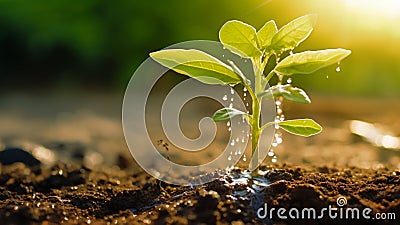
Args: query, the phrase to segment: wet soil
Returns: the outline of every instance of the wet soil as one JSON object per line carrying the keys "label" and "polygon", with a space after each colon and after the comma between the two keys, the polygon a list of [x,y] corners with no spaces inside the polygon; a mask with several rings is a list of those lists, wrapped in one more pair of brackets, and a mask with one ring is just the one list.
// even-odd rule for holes
{"label": "wet soil", "polygon": [[[311,220],[297,220],[279,219],[276,214],[272,218],[263,220],[257,217],[254,201],[251,197],[241,197],[236,194],[238,190],[245,190],[250,188],[244,184],[230,185],[230,176],[224,176],[210,183],[195,187],[182,187],[169,185],[158,181],[141,171],[129,172],[115,168],[91,169],[82,166],[60,163],[50,168],[28,167],[21,163],[16,163],[12,165],[2,166],[0,178],[0,224],[164,224],[331,224],[398,224],[399,219],[393,220],[380,220],[332,219],[325,215],[323,219]],[[318,210],[330,206],[338,208],[337,197],[345,197],[348,204],[342,207],[363,209],[369,207],[372,211],[369,216],[375,217],[377,213],[394,213],[400,217],[400,171],[392,168],[382,167],[378,169],[340,168],[336,166],[296,166],[278,163],[274,168],[262,166],[263,170],[267,171],[263,176],[271,183],[258,194],[269,209],[273,207],[289,209],[295,207],[299,209],[312,207]]]}
{"label": "wet soil", "polygon": [[[4,96],[0,98],[0,151],[10,146],[33,152],[38,149],[43,153],[50,151],[53,157],[41,158],[41,165],[16,163],[9,165],[0,165],[0,224],[233,224],[237,225],[246,224],[400,224],[400,152],[377,147],[350,132],[348,121],[356,119],[379,124],[386,134],[399,137],[400,123],[398,119],[399,103],[397,99],[385,101],[381,99],[341,99],[313,98],[313,104],[307,106],[285,103],[286,118],[313,118],[325,127],[322,133],[310,138],[297,137],[285,133],[283,137],[284,143],[277,148],[278,163],[273,165],[268,157],[261,168],[266,172],[263,176],[270,184],[254,193],[252,182],[231,184],[233,175],[240,173],[241,169],[236,169],[231,173],[203,186],[187,187],[169,185],[156,180],[144,172],[134,163],[126,146],[122,132],[120,117],[121,96],[98,95],[92,96],[68,93],[64,95],[20,95]],[[356,208],[360,210],[371,208],[370,220],[330,218],[326,211],[323,218],[314,220],[294,219],[279,219],[276,213],[279,208],[292,209],[315,208],[317,212],[329,206],[340,209]],[[257,211],[265,202],[268,209],[275,208],[272,219],[262,219],[257,216]],[[372,219],[383,213],[395,213],[396,219]],[[347,201],[346,205],[339,207],[336,200],[343,196]],[[213,152],[209,157],[195,159],[203,163],[214,157]]]}

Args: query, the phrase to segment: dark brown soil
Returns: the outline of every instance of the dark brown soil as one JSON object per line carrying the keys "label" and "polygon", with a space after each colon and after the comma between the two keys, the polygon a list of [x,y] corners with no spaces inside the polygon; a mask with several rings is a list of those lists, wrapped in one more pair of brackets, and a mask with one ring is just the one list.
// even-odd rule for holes
{"label": "dark brown soil", "polygon": [[[93,95],[78,94],[74,96],[50,94],[36,96],[28,95],[14,95],[0,97],[0,151],[10,146],[30,151],[36,148],[49,148],[55,155],[54,160],[42,161],[42,165],[29,167],[19,163],[6,166],[0,164],[0,224],[191,224],[356,224],[400,224],[400,151],[379,148],[350,132],[349,120],[360,120],[376,124],[387,134],[399,137],[400,125],[398,114],[400,107],[398,99],[389,100],[379,99],[344,99],[314,98],[311,105],[285,104],[286,118],[312,118],[322,124],[324,130],[321,134],[308,138],[284,134],[284,143],[277,148],[278,164],[271,164],[271,159],[267,158],[262,169],[267,172],[264,177],[271,183],[258,194],[242,197],[236,195],[247,191],[251,186],[230,184],[231,177],[226,176],[200,187],[178,187],[161,183],[140,170],[132,161],[124,140],[120,120],[121,96]],[[330,219],[325,212],[323,219],[309,220],[285,220],[277,218],[276,210],[272,220],[260,220],[255,212],[266,203],[269,209],[313,207],[317,210],[328,207],[338,207],[336,201],[338,197],[346,197],[347,205],[343,208],[372,209],[371,217],[386,213],[395,213],[396,220],[360,220]],[[201,163],[208,161],[216,155],[212,151],[209,157],[195,159]],[[11,159],[4,153],[0,158],[6,161]],[[162,139],[162,135],[155,133],[155,140]]]}
{"label": "dark brown soil", "polygon": [[[221,178],[203,186],[193,187],[180,187],[168,185],[157,181],[143,172],[127,172],[117,169],[90,169],[76,165],[58,164],[50,168],[28,167],[20,163],[2,167],[0,178],[0,224],[165,224],[262,224],[271,222],[257,218],[252,202],[249,198],[235,197],[235,191],[247,189],[244,185],[234,186],[229,185],[229,177]],[[362,209],[368,207],[372,209],[371,218],[377,213],[390,212],[400,216],[400,171],[384,167],[376,169],[341,168],[327,166],[315,167],[301,167],[283,164],[273,168],[261,167],[268,172],[263,176],[271,182],[261,195],[263,200],[269,207],[284,208],[295,208],[313,207],[317,209],[336,205],[336,200],[340,195],[347,198],[347,207]],[[273,218],[273,223],[280,224],[368,224],[398,224],[399,218],[395,220],[350,220],[325,218],[318,220],[281,220]]]}

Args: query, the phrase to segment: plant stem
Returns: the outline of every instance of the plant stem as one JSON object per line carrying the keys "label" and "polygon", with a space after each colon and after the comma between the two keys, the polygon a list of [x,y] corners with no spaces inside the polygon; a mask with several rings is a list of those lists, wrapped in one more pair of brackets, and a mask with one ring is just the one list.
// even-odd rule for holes
{"label": "plant stem", "polygon": [[253,100],[253,105],[252,109],[253,111],[253,118],[251,128],[252,126],[252,138],[251,136],[252,142],[252,167],[254,170],[252,171],[252,175],[258,175],[258,144],[260,133],[260,129],[259,125],[260,119],[260,103],[257,97]]}
{"label": "plant stem", "polygon": [[252,116],[251,114],[252,122],[251,120],[252,137],[251,135],[252,143],[252,176],[257,176],[259,170],[258,166],[259,160],[259,139],[263,129],[270,125],[267,124],[261,127],[260,128],[261,120],[261,103],[262,97],[261,93],[263,93],[266,85],[273,75],[274,73],[274,69],[269,73],[265,79],[263,73],[265,67],[271,54],[269,54],[264,57],[256,58],[252,59],[253,68],[255,77],[254,92],[251,91],[250,93],[252,97]]}
{"label": "plant stem", "polygon": [[255,77],[255,94],[253,98],[252,99],[252,118],[253,118],[251,126],[252,130],[252,167],[254,170],[252,171],[252,175],[254,176],[258,175],[258,156],[259,152],[258,145],[259,139],[261,132],[260,126],[261,106],[261,98],[258,97],[258,94],[262,92],[264,88],[262,83],[263,63],[261,63],[261,59],[257,59],[253,61],[253,66]]}

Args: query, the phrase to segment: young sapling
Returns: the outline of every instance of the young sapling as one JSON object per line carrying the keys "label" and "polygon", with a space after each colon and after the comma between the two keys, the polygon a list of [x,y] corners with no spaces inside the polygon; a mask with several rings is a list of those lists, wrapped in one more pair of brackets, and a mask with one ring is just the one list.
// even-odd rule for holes
{"label": "young sapling", "polygon": [[[293,134],[307,137],[320,133],[323,128],[312,119],[298,119],[286,120],[282,118],[261,125],[261,104],[263,98],[272,98],[280,104],[283,99],[299,103],[307,104],[312,103],[304,90],[292,86],[290,76],[297,74],[310,74],[320,69],[334,64],[338,64],[346,57],[351,54],[350,50],[339,48],[293,53],[294,49],[308,37],[312,31],[316,21],[316,15],[310,14],[295,19],[279,29],[273,20],[269,21],[258,31],[250,25],[240,21],[232,20],[225,23],[219,31],[219,39],[225,48],[245,59],[249,59],[252,63],[254,75],[254,82],[252,86],[244,73],[230,60],[225,63],[202,51],[191,49],[168,49],[150,53],[151,57],[161,64],[177,72],[194,78],[206,84],[235,85],[239,84],[243,85],[250,95],[253,109],[248,113],[231,107],[219,109],[213,116],[213,121],[225,121],[237,116],[243,116],[247,121],[251,129],[252,160],[250,167],[254,174],[258,174],[258,149],[260,136],[264,129],[273,125],[277,129],[282,129]],[[266,66],[270,57],[275,57],[276,63],[271,71],[266,71]],[[273,76],[278,76],[278,83],[266,88]],[[281,109],[278,104],[277,110],[277,114],[281,114]],[[286,84],[282,84],[284,77],[288,77]],[[286,51],[291,53],[284,57]]]}

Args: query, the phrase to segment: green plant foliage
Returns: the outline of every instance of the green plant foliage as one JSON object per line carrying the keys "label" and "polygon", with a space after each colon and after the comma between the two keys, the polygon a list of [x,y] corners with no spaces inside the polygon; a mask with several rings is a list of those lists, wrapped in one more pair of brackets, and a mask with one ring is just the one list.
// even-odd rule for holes
{"label": "green plant foliage", "polygon": [[[323,128],[311,119],[300,119],[270,122],[261,125],[261,98],[280,98],[299,103],[308,104],[312,102],[305,91],[290,84],[281,85],[284,76],[290,76],[294,74],[307,74],[312,73],[319,69],[338,63],[351,54],[351,50],[341,49],[330,49],[314,51],[307,51],[294,54],[290,54],[277,63],[267,76],[264,76],[264,71],[269,58],[274,55],[278,61],[284,51],[291,51],[307,38],[310,34],[316,21],[316,15],[311,14],[303,16],[292,21],[278,30],[274,21],[269,21],[257,32],[255,28],[243,22],[235,20],[226,22],[222,27],[219,33],[220,41],[226,48],[244,58],[250,58],[254,68],[255,84],[251,87],[247,78],[234,63],[228,60],[230,67],[206,53],[196,50],[164,50],[150,54],[154,59],[163,65],[178,72],[195,78],[205,83],[220,84],[241,84],[248,90],[252,99],[252,113],[248,114],[233,108],[224,108],[217,111],[213,116],[213,121],[222,121],[230,119],[236,116],[244,116],[251,127],[252,137],[252,155],[258,154],[258,143],[260,135],[265,128],[270,126],[275,125],[288,132],[297,135],[308,137],[320,133]],[[278,76],[280,82],[266,89],[268,83],[273,75]],[[210,82],[209,78],[217,79],[221,82]],[[254,159],[252,163],[258,163]],[[252,165],[254,169],[258,165]]]}
{"label": "green plant foliage", "polygon": [[271,42],[272,39],[278,30],[276,24],[274,23],[276,22],[272,20],[265,23],[265,24],[257,33],[258,45],[261,50],[265,50],[266,48],[270,46]]}
{"label": "green plant foliage", "polygon": [[351,54],[351,50],[339,49],[325,49],[327,50],[311,51],[307,51],[290,55],[284,59],[275,67],[275,71],[279,73],[284,75],[303,74],[307,74],[312,73],[324,67],[334,64],[338,63],[346,57]]}
{"label": "green plant foliage", "polygon": [[223,108],[218,110],[217,110],[212,117],[214,121],[224,121],[232,118],[236,116],[242,115],[246,115],[247,114],[239,110],[232,108]]}
{"label": "green plant foliage", "polygon": [[264,92],[260,95],[258,96],[263,97],[278,97],[282,96],[283,97],[287,100],[299,103],[308,104],[312,103],[311,102],[310,98],[308,96],[305,91],[301,89],[296,87],[292,87],[291,85],[279,85],[275,86],[269,90]]}
{"label": "green plant foliage", "polygon": [[207,84],[238,84],[241,80],[240,76],[234,72],[231,68],[212,56],[208,54],[198,50],[169,49],[167,50],[163,50],[156,52],[150,53],[150,56],[155,60],[161,64],[181,74],[187,75]]}
{"label": "green plant foliage", "polygon": [[319,133],[322,131],[322,127],[313,120],[311,119],[298,119],[294,120],[288,120],[280,122],[279,123],[280,128],[281,128],[290,133],[297,135],[308,137]]}
{"label": "green plant foliage", "polygon": [[270,50],[273,50],[277,52],[280,52],[292,49],[296,47],[308,37],[311,33],[316,22],[317,16],[314,14],[309,14],[296,19],[284,26],[274,35],[271,41],[271,45]]}
{"label": "green plant foliage", "polygon": [[251,26],[240,21],[233,20],[225,23],[220,30],[219,35],[220,41],[226,48],[244,58],[260,57],[261,53],[257,46],[257,34],[255,28]]}

